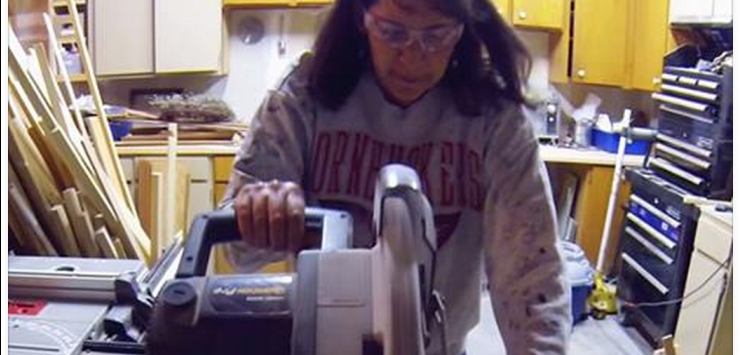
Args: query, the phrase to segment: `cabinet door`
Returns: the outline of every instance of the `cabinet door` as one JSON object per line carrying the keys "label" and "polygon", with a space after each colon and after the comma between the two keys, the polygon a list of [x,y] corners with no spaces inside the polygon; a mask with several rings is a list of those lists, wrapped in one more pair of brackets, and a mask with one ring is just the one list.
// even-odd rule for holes
{"label": "cabinet door", "polygon": [[512,21],[515,26],[555,30],[559,31],[563,28],[565,21],[566,0],[513,0],[512,13]]}
{"label": "cabinet door", "polygon": [[623,86],[627,80],[626,70],[629,3],[625,0],[575,0],[574,17],[575,15],[572,61],[572,82],[604,85]]}
{"label": "cabinet door", "polygon": [[632,23],[634,34],[631,38],[631,87],[639,90],[654,91],[658,90],[663,67],[663,58],[667,50],[666,45],[669,28],[668,17],[669,0],[633,0]]}
{"label": "cabinet door", "polygon": [[491,0],[491,1],[495,7],[504,19],[506,21],[511,24],[511,1],[513,0]]}
{"label": "cabinet door", "polygon": [[153,5],[152,0],[97,0],[91,1],[92,15],[92,35],[93,59],[97,75],[119,75],[152,73],[154,68],[153,17]]}
{"label": "cabinet door", "polygon": [[154,29],[154,43],[156,48],[155,59],[155,69],[157,73],[174,73],[219,71],[221,61],[222,29],[222,17],[221,0],[155,0]]}

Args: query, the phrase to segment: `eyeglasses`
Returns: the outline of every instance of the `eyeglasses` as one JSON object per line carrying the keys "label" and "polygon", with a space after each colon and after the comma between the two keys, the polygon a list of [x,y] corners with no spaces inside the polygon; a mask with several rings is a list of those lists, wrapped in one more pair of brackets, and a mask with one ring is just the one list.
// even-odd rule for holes
{"label": "eyeglasses", "polygon": [[399,49],[411,45],[414,40],[418,42],[423,50],[428,53],[438,51],[456,42],[462,34],[463,30],[463,24],[442,25],[420,30],[409,29],[402,25],[382,18],[365,11],[364,18],[364,24],[368,32],[382,40],[393,48]]}

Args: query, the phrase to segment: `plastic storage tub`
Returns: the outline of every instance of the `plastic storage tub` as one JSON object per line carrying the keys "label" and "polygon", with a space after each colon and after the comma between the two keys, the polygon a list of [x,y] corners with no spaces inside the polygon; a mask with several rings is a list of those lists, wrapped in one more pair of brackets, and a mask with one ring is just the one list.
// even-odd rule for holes
{"label": "plastic storage tub", "polygon": [[[611,133],[602,131],[594,127],[591,132],[591,141],[592,145],[608,152],[617,153],[619,144],[620,135],[617,133]],[[634,140],[626,144],[625,154],[644,155],[648,153],[650,143],[647,141],[638,141]]]}
{"label": "plastic storage tub", "polygon": [[132,126],[132,122],[127,120],[110,120],[109,125],[111,134],[114,141],[119,141],[130,133]]}
{"label": "plastic storage tub", "polygon": [[572,293],[571,304],[573,320],[574,325],[578,321],[584,318],[587,312],[586,301],[593,288],[594,282],[594,272],[582,249],[578,245],[562,240],[561,245],[566,261],[566,268],[567,278],[570,284]]}

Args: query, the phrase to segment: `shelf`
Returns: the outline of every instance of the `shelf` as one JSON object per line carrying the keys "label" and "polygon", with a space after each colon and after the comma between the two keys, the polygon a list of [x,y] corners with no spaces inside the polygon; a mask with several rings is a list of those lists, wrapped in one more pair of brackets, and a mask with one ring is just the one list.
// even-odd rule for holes
{"label": "shelf", "polygon": [[[52,2],[52,6],[56,8],[59,7],[66,7],[67,5],[67,1],[65,0],[55,0]],[[82,5],[86,5],[87,0],[76,0],[75,2],[78,6]]]}

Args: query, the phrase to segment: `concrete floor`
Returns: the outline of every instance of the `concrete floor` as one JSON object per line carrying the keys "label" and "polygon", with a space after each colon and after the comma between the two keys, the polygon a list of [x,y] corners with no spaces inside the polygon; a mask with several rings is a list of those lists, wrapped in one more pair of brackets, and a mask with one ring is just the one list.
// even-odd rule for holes
{"label": "concrete floor", "polygon": [[[576,324],[572,333],[568,349],[568,355],[648,355],[652,354],[652,350],[645,340],[640,337],[634,329],[622,327],[614,317],[599,321],[589,318]],[[487,292],[483,292],[481,299],[481,313],[479,325],[470,332],[467,341],[467,355],[502,355],[506,352],[496,324]]]}

